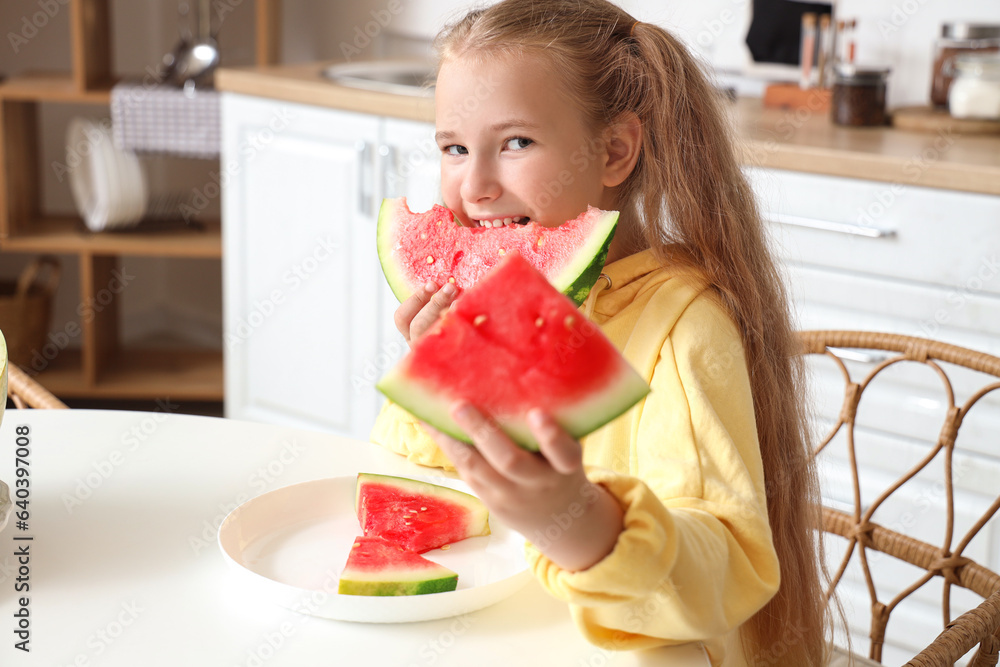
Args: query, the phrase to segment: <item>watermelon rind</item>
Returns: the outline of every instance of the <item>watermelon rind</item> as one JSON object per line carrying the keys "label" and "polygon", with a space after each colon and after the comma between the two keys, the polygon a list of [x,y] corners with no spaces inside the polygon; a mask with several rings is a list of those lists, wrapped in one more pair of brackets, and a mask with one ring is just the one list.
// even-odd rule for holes
{"label": "watermelon rind", "polygon": [[[600,393],[553,412],[551,416],[568,434],[577,439],[581,438],[623,414],[649,393],[650,387],[629,365],[622,364],[621,370],[609,380]],[[384,375],[377,386],[389,399],[438,430],[462,442],[474,445],[474,438],[463,431],[449,414],[455,398],[445,396],[423,385],[418,379],[408,376],[405,362],[399,364]],[[530,451],[539,451],[539,445],[522,415],[497,421],[497,425],[513,442]]]}
{"label": "watermelon rind", "polygon": [[[358,537],[355,541],[345,567],[341,573],[338,585],[338,593],[343,595],[386,596],[420,595],[454,591],[457,587],[458,573],[414,553],[400,549],[379,538]],[[368,550],[368,555],[397,561],[371,571],[357,566],[354,549]]]}
{"label": "watermelon rind", "polygon": [[[618,211],[604,211],[599,217],[586,241],[576,250],[575,257],[556,275],[548,279],[556,289],[570,297],[577,305],[582,304],[602,272],[617,225],[619,215]],[[403,268],[393,257],[393,222],[402,208],[411,215],[405,197],[384,199],[380,207],[377,226],[377,251],[386,280],[397,299],[402,303],[413,294],[405,277]]]}

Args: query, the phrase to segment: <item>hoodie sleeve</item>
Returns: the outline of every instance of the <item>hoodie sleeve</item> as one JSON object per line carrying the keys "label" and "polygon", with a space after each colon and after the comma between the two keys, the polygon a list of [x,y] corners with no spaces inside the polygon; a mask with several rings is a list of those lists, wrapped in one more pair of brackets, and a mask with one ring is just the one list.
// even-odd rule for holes
{"label": "hoodie sleeve", "polygon": [[454,471],[454,467],[435,442],[422,427],[418,419],[402,408],[390,401],[386,401],[377,417],[370,435],[370,441],[405,457],[409,460],[420,465]]}
{"label": "hoodie sleeve", "polygon": [[[588,467],[588,477],[607,488],[624,509],[624,528],[611,554],[585,571],[564,571],[530,545],[527,556],[537,578],[550,593],[570,603],[572,615],[585,636],[594,643],[609,648],[628,649],[719,638],[732,632],[764,605],[778,589],[779,566],[771,540],[753,406],[742,346],[734,324],[713,300],[700,296],[684,311],[660,349],[651,378],[652,391],[633,418],[628,444],[613,460],[615,469]],[[599,439],[586,442],[585,448],[606,446]]]}

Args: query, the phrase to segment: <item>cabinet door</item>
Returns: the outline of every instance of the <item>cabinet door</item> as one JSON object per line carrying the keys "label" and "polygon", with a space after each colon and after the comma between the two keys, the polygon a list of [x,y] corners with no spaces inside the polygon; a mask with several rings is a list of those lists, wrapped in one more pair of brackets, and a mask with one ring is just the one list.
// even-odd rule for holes
{"label": "cabinet door", "polygon": [[[423,211],[443,202],[440,195],[440,153],[434,138],[434,124],[391,119],[384,119],[378,152],[378,170],[381,195],[386,198],[404,196],[411,211]],[[408,348],[401,334],[395,328],[393,316],[399,303],[380,274],[378,284],[379,342],[375,357],[366,363],[361,381],[356,383],[355,392],[370,392],[378,378],[401,358]],[[374,392],[372,398],[377,410],[385,400],[381,394]]]}
{"label": "cabinet door", "polygon": [[346,436],[367,439],[376,406],[370,394],[356,393],[353,383],[364,374],[364,361],[375,358],[378,320],[376,306],[381,279],[375,249],[375,189],[374,160],[379,123],[375,117],[229,94],[223,101],[224,239],[225,263],[225,363],[227,416],[327,430]]}

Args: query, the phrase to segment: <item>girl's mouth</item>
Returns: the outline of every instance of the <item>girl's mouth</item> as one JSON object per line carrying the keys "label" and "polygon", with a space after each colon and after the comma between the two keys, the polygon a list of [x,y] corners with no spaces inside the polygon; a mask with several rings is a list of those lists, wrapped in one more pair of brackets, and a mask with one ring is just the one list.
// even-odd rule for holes
{"label": "girl's mouth", "polygon": [[509,226],[515,224],[524,225],[531,221],[529,216],[511,216],[513,217],[508,217],[492,219],[472,220],[473,226],[497,228],[495,227]]}

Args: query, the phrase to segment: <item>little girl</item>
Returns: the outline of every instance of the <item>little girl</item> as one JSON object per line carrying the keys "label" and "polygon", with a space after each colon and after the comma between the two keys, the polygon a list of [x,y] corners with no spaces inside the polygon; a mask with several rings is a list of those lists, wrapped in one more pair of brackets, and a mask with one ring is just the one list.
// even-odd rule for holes
{"label": "little girl", "polygon": [[[529,538],[529,564],[545,589],[567,602],[583,635],[603,648],[632,649],[694,641],[703,641],[714,665],[824,665],[826,622],[813,529],[819,524],[815,477],[805,442],[800,378],[785,297],[751,192],[734,153],[719,96],[684,47],[663,29],[637,20],[605,0],[509,0],[469,14],[440,34],[435,116],[444,201],[463,225],[495,227],[532,221],[550,227],[575,217],[590,205],[621,212],[605,271],[583,308],[653,388],[641,404],[579,443],[537,409],[528,414],[542,451],[536,455],[516,447],[471,404],[454,405],[453,417],[476,441],[474,449],[438,433],[390,403],[377,420],[371,439],[426,465],[453,467],[497,517]],[[397,309],[396,324],[408,342],[420,337],[456,297],[454,286],[429,284]]]}

